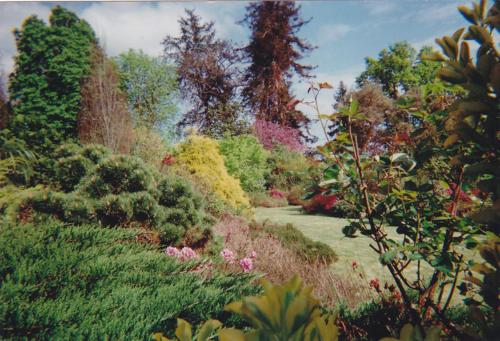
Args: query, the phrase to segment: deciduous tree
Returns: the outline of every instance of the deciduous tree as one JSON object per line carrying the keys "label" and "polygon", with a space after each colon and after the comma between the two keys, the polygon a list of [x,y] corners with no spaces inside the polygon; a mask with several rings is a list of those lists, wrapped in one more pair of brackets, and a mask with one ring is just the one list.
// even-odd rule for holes
{"label": "deciduous tree", "polygon": [[115,152],[128,153],[130,149],[132,141],[132,121],[131,116],[127,109],[126,97],[120,89],[120,81],[115,64],[105,56],[105,54],[100,47],[96,45],[92,51],[91,60],[91,74],[84,80],[81,94],[82,98],[81,109],[78,115],[78,133],[80,140],[84,143],[96,143],[101,144],[109,148]]}
{"label": "deciduous tree", "polygon": [[175,125],[178,120],[176,100],[178,89],[175,67],[167,63],[164,58],[150,56],[140,50],[136,51],[131,49],[119,55],[115,60],[118,66],[123,90],[127,96],[129,110],[133,116],[135,126],[140,127],[144,126],[150,129],[154,129],[162,132],[165,137],[172,137],[175,133]]}

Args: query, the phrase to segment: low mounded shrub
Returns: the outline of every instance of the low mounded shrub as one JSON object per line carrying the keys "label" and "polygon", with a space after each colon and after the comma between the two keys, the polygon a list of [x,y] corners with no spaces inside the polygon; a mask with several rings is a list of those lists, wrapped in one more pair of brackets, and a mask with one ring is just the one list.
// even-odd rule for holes
{"label": "low mounded shrub", "polygon": [[94,225],[70,226],[54,221],[45,224],[2,224],[0,228],[0,339],[71,340],[129,339],[134,340],[147,340],[156,331],[174,329],[177,316],[198,323],[211,318],[217,318],[234,327],[245,327],[244,321],[236,316],[231,315],[223,310],[225,305],[244,296],[257,294],[260,288],[252,283],[254,278],[252,274],[224,275],[212,269],[209,277],[197,273],[198,262],[181,262],[157,250],[154,245],[140,242],[143,231],[134,229],[104,229]]}
{"label": "low mounded shrub", "polygon": [[[123,155],[111,155],[105,148],[97,146],[89,146],[81,147],[74,144],[62,145],[55,150],[53,159],[55,167],[54,177],[52,181],[53,188],[36,191],[16,202],[22,209],[10,210],[17,215],[21,212],[33,210],[34,219],[53,217],[72,224],[91,223],[99,223],[105,226],[140,226],[156,230],[160,241],[164,243],[180,243],[188,230],[194,236],[196,229],[203,238],[194,239],[197,245],[202,241],[209,241],[211,220],[204,213],[201,196],[195,192],[189,182],[176,175],[162,174],[135,157]],[[69,193],[56,191],[62,189]]]}
{"label": "low mounded shrub", "polygon": [[288,205],[287,199],[283,197],[273,197],[268,194],[269,193],[261,192],[254,192],[252,193],[248,193],[250,200],[251,203],[253,207],[283,207]]}
{"label": "low mounded shrub", "polygon": [[318,259],[327,264],[337,261],[337,255],[328,245],[318,241],[314,241],[307,237],[300,231],[291,224],[286,224],[282,225],[265,223],[261,225],[254,222],[250,226],[252,229],[257,231],[262,230],[273,235],[275,237],[286,247],[296,252],[298,256],[310,261]]}
{"label": "low mounded shrub", "polygon": [[269,167],[267,160],[269,154],[259,142],[255,136],[251,135],[239,135],[241,136],[227,137],[220,141],[220,151],[224,158],[225,165],[229,174],[240,180],[241,186],[247,193],[254,192],[265,191],[265,179],[269,171]]}
{"label": "low mounded shrub", "polygon": [[192,174],[202,185],[207,187],[209,191],[213,192],[219,196],[234,208],[246,208],[250,206],[249,199],[242,189],[238,180],[229,175],[225,167],[223,158],[220,152],[218,142],[205,136],[191,135],[178,146],[176,151],[174,167],[182,171],[186,170]]}

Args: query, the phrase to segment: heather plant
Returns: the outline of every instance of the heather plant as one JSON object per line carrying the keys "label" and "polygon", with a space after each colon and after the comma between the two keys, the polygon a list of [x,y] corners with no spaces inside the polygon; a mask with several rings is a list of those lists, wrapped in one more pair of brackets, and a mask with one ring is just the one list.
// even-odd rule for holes
{"label": "heather plant", "polygon": [[294,128],[263,120],[257,119],[254,125],[254,132],[260,142],[266,149],[271,150],[280,145],[284,146],[290,150],[296,152],[304,152],[306,149],[301,140],[301,133],[299,129]]}
{"label": "heather plant", "polygon": [[234,208],[238,208],[243,209],[249,207],[249,201],[247,196],[241,187],[240,182],[229,174],[225,167],[223,158],[220,151],[217,141],[206,137],[195,135],[189,135],[185,141],[178,145],[175,155],[175,159],[174,168],[188,171],[203,185],[216,194]]}
{"label": "heather plant", "polygon": [[265,179],[270,170],[267,161],[268,153],[253,135],[241,135],[239,136],[227,136],[219,142],[221,154],[223,155],[226,168],[229,174],[240,180],[242,189],[248,192],[257,192],[265,190]]}

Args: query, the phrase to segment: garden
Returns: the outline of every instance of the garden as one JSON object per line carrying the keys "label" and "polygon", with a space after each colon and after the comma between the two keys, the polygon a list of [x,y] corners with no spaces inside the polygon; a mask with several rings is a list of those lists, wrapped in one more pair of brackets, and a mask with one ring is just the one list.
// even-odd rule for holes
{"label": "garden", "polygon": [[[405,41],[395,42],[374,57],[367,57],[355,85],[333,84],[313,77],[314,68],[300,61],[315,48],[298,33],[309,22],[301,17],[301,6],[293,1],[248,3],[241,23],[251,34],[244,47],[217,36],[214,22],[206,21],[193,10],[185,10],[177,23],[180,34],[164,36],[160,58],[135,49],[110,57],[91,24],[66,7],[53,6],[47,23],[35,15],[26,18],[14,32],[16,47],[13,71],[0,81],[0,340],[237,340],[499,340],[500,322],[500,58],[495,41],[500,30],[500,2],[482,0],[454,11],[464,26],[418,50]],[[294,77],[306,80],[307,98],[300,99],[291,91]]]}

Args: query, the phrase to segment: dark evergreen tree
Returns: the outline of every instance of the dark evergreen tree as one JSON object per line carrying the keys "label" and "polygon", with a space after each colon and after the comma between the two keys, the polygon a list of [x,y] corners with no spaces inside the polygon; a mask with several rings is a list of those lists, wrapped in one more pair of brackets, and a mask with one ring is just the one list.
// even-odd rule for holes
{"label": "dark evergreen tree", "polygon": [[15,70],[10,79],[10,96],[14,112],[11,127],[16,136],[25,140],[29,146],[42,150],[49,149],[63,141],[77,136],[77,116],[80,106],[80,88],[82,77],[88,74],[90,67],[89,57],[92,44],[96,42],[95,34],[89,24],[64,8],[57,6],[52,11],[48,26],[41,20],[34,16],[27,18],[21,28],[14,32],[17,46],[17,54],[15,58]]}
{"label": "dark evergreen tree", "polygon": [[240,76],[237,64],[240,60],[239,53],[230,42],[216,38],[213,22],[202,23],[200,17],[195,14],[193,10],[186,10],[186,16],[179,20],[181,35],[177,37],[167,36],[163,43],[166,57],[176,64],[180,91],[184,98],[190,100],[192,105],[190,110],[185,114],[179,125],[183,127],[193,125],[198,127],[201,132],[211,136],[218,137],[226,132],[237,133],[243,129],[244,121],[240,119],[241,111],[236,99],[240,80]]}
{"label": "dark evergreen tree", "polygon": [[306,23],[299,15],[300,7],[291,1],[281,1],[273,2],[263,1],[250,4],[247,8],[247,13],[243,21],[247,24],[251,31],[250,43],[245,49],[250,65],[246,71],[244,78],[246,85],[243,91],[243,96],[246,102],[256,114],[257,118],[296,128],[307,126],[309,119],[301,112],[295,109],[296,102],[290,90],[291,80],[294,74],[305,78],[310,77],[311,65],[303,65],[298,62],[304,55],[314,49],[311,45],[297,36],[298,31]]}

